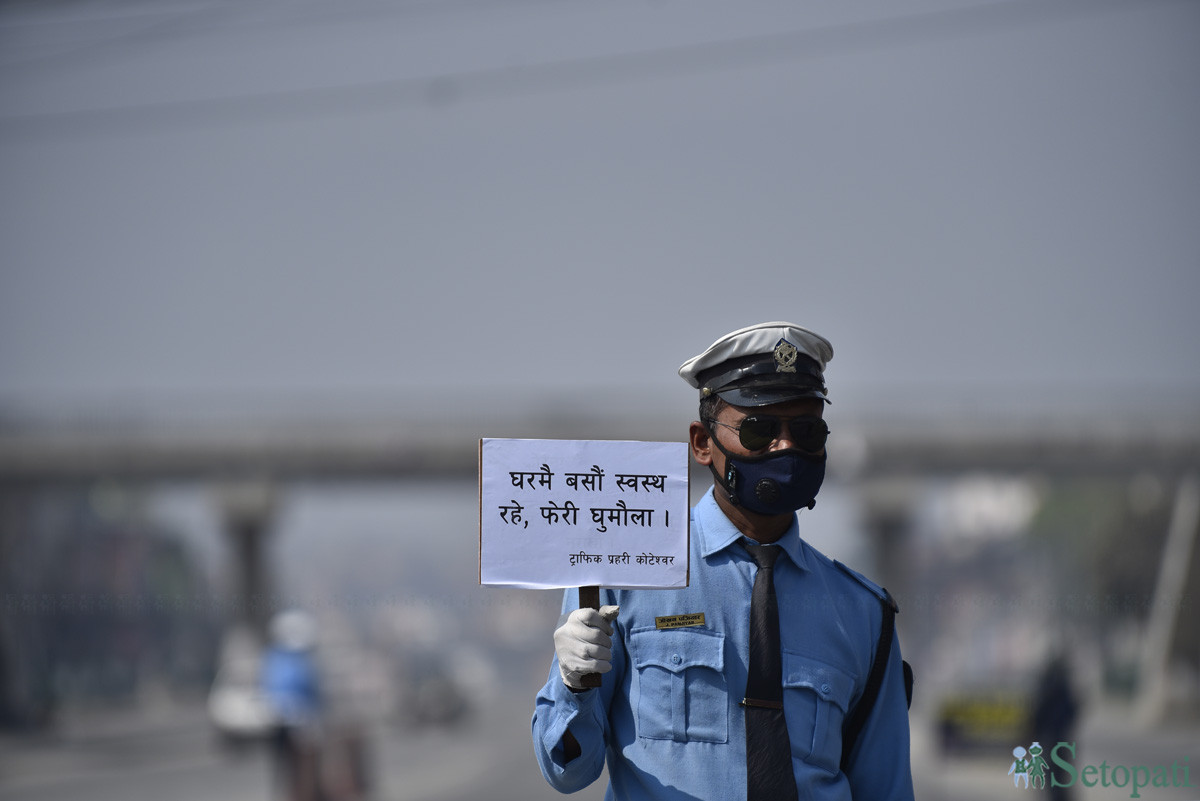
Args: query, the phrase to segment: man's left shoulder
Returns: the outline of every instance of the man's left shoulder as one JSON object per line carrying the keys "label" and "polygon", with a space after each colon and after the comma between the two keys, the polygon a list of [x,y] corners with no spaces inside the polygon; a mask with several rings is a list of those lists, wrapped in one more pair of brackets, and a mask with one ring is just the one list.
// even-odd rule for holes
{"label": "man's left shoulder", "polygon": [[893,612],[899,611],[895,601],[887,590],[861,573],[838,560],[830,558],[809,544],[805,543],[808,552],[809,564],[816,566],[826,574],[842,584],[848,592],[860,593],[864,602],[870,595],[876,603],[880,602],[892,608]]}
{"label": "man's left shoulder", "polygon": [[862,574],[838,560],[831,560],[832,564],[836,569],[873,595],[881,602],[890,607],[894,613],[899,611],[898,606],[892,596],[886,589],[867,578]]}

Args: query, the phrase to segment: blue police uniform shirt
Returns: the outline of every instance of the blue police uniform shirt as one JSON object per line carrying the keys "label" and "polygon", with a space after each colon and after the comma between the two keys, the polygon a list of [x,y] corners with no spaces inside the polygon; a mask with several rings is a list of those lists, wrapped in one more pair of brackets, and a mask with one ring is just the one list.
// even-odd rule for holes
{"label": "blue police uniform shirt", "polygon": [[[532,724],[534,749],[546,781],[562,792],[575,792],[597,779],[607,758],[610,783],[605,799],[691,799],[745,799],[747,781],[744,711],[740,705],[747,678],[750,599],[757,567],[738,543],[744,537],[718,507],[711,489],[691,512],[690,585],[680,590],[601,590],[601,603],[621,606],[614,625],[612,671],[604,675],[601,687],[574,694],[563,684],[556,660],[537,698]],[[780,619],[785,713],[792,752],[792,766],[802,798],[826,801],[913,799],[907,707],[898,642],[894,641],[880,693],[854,748],[845,773],[841,769],[843,720],[863,691],[879,637],[882,615],[879,588],[828,559],[800,538],[796,520],[778,543],[784,550],[773,567]],[[563,737],[569,728],[583,753],[564,763]],[[563,613],[579,608],[577,590],[565,592]],[[703,613],[703,624],[672,627],[672,623],[695,623]],[[691,615],[674,621],[655,619]]]}

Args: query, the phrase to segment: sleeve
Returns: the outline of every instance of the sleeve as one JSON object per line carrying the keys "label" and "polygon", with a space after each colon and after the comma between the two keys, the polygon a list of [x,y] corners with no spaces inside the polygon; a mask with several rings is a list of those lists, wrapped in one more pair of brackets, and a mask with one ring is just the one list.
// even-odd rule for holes
{"label": "sleeve", "polygon": [[[614,625],[613,648],[613,670],[605,675],[601,687],[577,693],[571,691],[562,681],[556,656],[552,664],[547,682],[537,694],[532,722],[532,735],[535,754],[544,777],[551,786],[563,793],[574,792],[587,786],[599,777],[603,769],[610,728],[608,710],[615,688],[621,681],[624,650],[620,641],[620,629]],[[564,593],[563,614],[578,608],[578,590],[570,589]],[[564,738],[568,730],[578,745],[579,754],[569,760]],[[601,604],[616,603],[610,592],[603,591]]]}
{"label": "sleeve", "polygon": [[877,699],[851,754],[846,773],[854,798],[864,798],[882,801],[913,801],[914,795],[911,773],[908,704],[898,635],[894,634],[883,682]]}

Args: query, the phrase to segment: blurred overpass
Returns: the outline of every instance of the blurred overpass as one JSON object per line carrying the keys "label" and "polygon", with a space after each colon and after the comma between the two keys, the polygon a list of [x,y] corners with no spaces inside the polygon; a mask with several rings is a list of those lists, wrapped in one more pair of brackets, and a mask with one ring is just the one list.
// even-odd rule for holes
{"label": "blurred overpass", "polygon": [[[590,439],[677,440],[686,432],[679,416],[636,419],[559,413],[552,416],[493,419],[462,417],[461,423],[384,417],[351,421],[344,418],[183,425],[95,423],[91,424],[0,426],[0,512],[20,505],[20,497],[50,486],[88,486],[98,482],[152,484],[182,481],[213,485],[231,550],[236,596],[245,599],[269,598],[271,586],[264,555],[278,491],[293,482],[473,479],[477,471],[477,440],[479,436]],[[903,594],[907,583],[903,568],[920,478],[982,474],[1057,479],[1081,477],[1130,478],[1150,475],[1175,491],[1170,533],[1162,553],[1157,592],[1160,599],[1184,597],[1197,580],[1189,571],[1200,518],[1200,415],[1196,414],[1015,419],[1010,416],[838,419],[830,446],[830,478],[852,483],[862,508],[864,528],[877,549],[882,581]],[[1142,668],[1143,676],[1163,676],[1172,652],[1179,605],[1155,601]],[[1164,683],[1146,680],[1142,709],[1147,721],[1161,715],[1166,699],[1152,692]],[[245,603],[243,623],[262,633],[271,610],[257,603]],[[708,472],[698,468],[692,475],[698,486],[708,480]]]}
{"label": "blurred overpass", "polygon": [[[130,482],[192,481],[251,477],[279,482],[475,476],[477,468],[477,440],[480,436],[591,439],[678,440],[686,434],[680,419],[608,419],[591,415],[574,418],[560,414],[553,419],[468,420],[466,426],[415,419],[380,419],[352,422],[335,419],[257,423],[127,425],[98,423],[88,425],[0,427],[0,485],[16,486],[116,480]],[[866,419],[837,422],[831,444],[830,470],[839,478],[946,475],[974,472],[1063,476],[1116,476],[1150,472],[1168,480],[1200,468],[1200,411],[1190,417],[1002,419]]]}

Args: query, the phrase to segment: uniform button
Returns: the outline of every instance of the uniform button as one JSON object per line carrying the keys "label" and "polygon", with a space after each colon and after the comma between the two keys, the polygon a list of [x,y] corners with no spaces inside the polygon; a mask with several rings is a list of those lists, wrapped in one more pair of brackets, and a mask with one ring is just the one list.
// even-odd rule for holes
{"label": "uniform button", "polygon": [[827,695],[831,692],[831,685],[827,684],[822,684],[820,689],[822,694]]}
{"label": "uniform button", "polygon": [[674,654],[671,658],[672,663],[677,665],[681,663],[682,659],[680,655]]}

